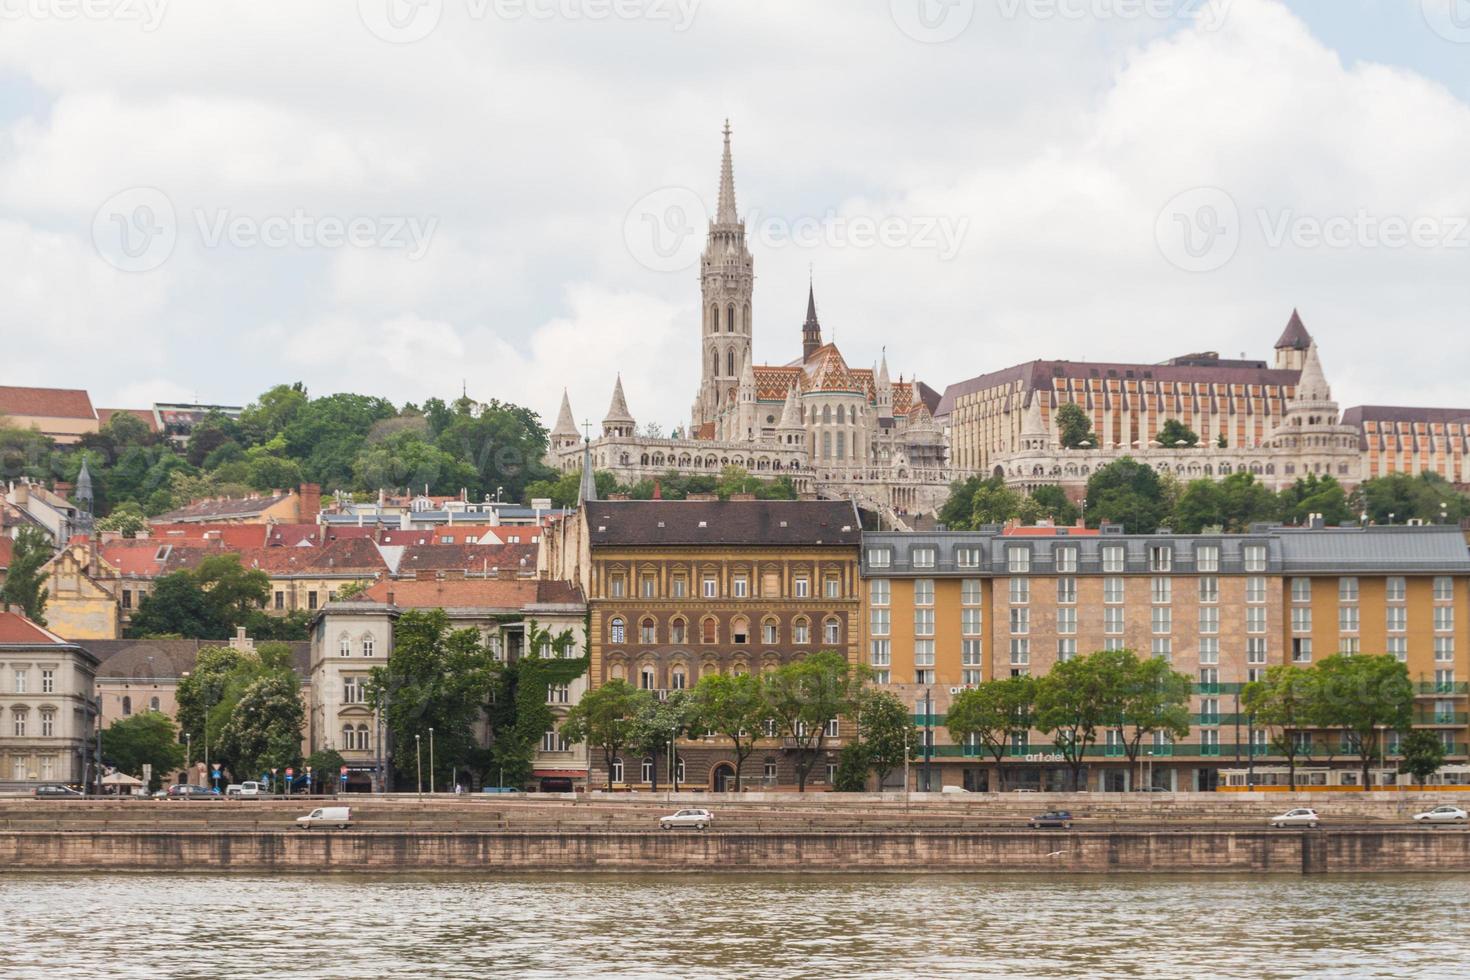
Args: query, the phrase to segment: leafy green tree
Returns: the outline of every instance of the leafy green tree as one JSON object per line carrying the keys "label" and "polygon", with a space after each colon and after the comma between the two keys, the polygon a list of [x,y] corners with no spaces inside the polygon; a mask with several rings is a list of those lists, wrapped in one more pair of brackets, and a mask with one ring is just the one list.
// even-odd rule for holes
{"label": "leafy green tree", "polygon": [[1314,728],[1321,709],[1319,675],[1315,669],[1285,664],[1269,667],[1263,679],[1249,683],[1243,688],[1241,701],[1254,727],[1266,729],[1269,733],[1273,752],[1287,759],[1289,788],[1295,792],[1297,760],[1304,751],[1299,735]]}
{"label": "leafy green tree", "polygon": [[1417,728],[1404,737],[1400,746],[1402,755],[1400,771],[1412,775],[1419,786],[1423,788],[1427,779],[1441,768],[1445,760],[1446,750],[1441,738],[1434,732]]}
{"label": "leafy green tree", "polygon": [[1208,527],[1219,527],[1228,533],[1243,533],[1256,523],[1273,521],[1279,512],[1279,502],[1276,496],[1250,472],[1237,472],[1217,481],[1207,478],[1192,481],[1186,485],[1176,502],[1172,519],[1174,531],[1196,535]]}
{"label": "leafy green tree", "polygon": [[1055,418],[1060,444],[1063,448],[1072,450],[1083,448],[1085,443],[1090,447],[1096,447],[1099,441],[1092,429],[1091,419],[1081,406],[1073,402],[1068,402],[1057,410]]}
{"label": "leafy green tree", "polygon": [[783,736],[790,739],[795,748],[795,766],[799,792],[803,792],[810,773],[820,757],[826,743],[829,722],[851,711],[855,676],[845,657],[834,651],[822,651],[784,665],[764,677],[765,697],[769,711]]}
{"label": "leafy green tree", "polygon": [[241,778],[254,777],[267,768],[293,765],[299,758],[299,746],[304,717],[300,702],[300,679],[295,671],[290,647],[280,643],[264,643],[252,652],[223,648],[201,650],[189,675],[181,679],[177,694],[181,729],[194,735],[194,741],[208,747],[208,761],[220,763],[224,770]]}
{"label": "leafy green tree", "polygon": [[[236,627],[249,624],[263,630],[268,626],[261,611],[270,594],[270,580],[264,571],[242,567],[238,553],[207,556],[193,569],[176,572],[159,578],[152,593],[144,597],[134,615],[128,631],[131,637],[176,635],[188,638],[223,640],[233,636]],[[302,631],[298,622],[288,631],[294,636]]]}
{"label": "leafy green tree", "polygon": [[408,430],[395,433],[382,440],[365,444],[353,464],[354,485],[365,488],[405,486],[419,488],[428,486],[431,493],[449,495],[479,484],[479,476],[472,465],[447,453],[418,432]]}
{"label": "leafy green tree", "polygon": [[764,686],[759,678],[750,674],[731,675],[721,674],[707,674],[699,679],[692,691],[695,715],[698,724],[730,740],[735,754],[735,789],[738,793],[742,788],[743,766],[752,753],[766,721],[771,715]]}
{"label": "leafy green tree", "polygon": [[49,537],[40,528],[28,526],[21,529],[13,541],[11,561],[4,585],[0,587],[0,604],[9,604],[19,608],[27,618],[42,626],[46,624],[44,612],[50,594],[44,584],[50,575],[42,568],[53,557],[54,551]]}
{"label": "leafy green tree", "polygon": [[1004,792],[1004,769],[1002,763],[1014,736],[1026,734],[1031,729],[1036,699],[1036,679],[1028,675],[990,679],[955,696],[947,713],[947,725],[953,741],[958,745],[973,740],[994,758],[995,766],[995,785],[998,791]]}
{"label": "leafy green tree", "polygon": [[613,679],[583,695],[577,704],[572,707],[561,723],[560,732],[571,743],[583,743],[602,752],[607,776],[607,789],[613,789],[612,771],[614,761],[626,747],[630,746],[636,735],[643,704],[652,697],[648,692],[638,690],[621,679]]}
{"label": "leafy green tree", "polygon": [[918,743],[918,736],[909,710],[898,696],[888,691],[863,688],[854,696],[853,710],[858,722],[860,740],[866,751],[866,764],[875,773],[880,791],[891,772],[902,767],[912,755]]}
{"label": "leafy green tree", "polygon": [[180,679],[176,692],[178,721],[182,731],[190,733],[204,745],[208,734],[206,725],[209,712],[224,701],[231,677],[239,671],[247,659],[243,653],[232,648],[220,647],[200,649],[193,669]]}
{"label": "leafy green tree", "polygon": [[873,749],[867,741],[853,740],[843,747],[838,757],[838,763],[834,779],[834,790],[838,792],[864,792],[867,787],[867,781],[873,767]]}
{"label": "leafy green tree", "polygon": [[[575,636],[569,628],[555,632],[531,619],[526,626],[526,651],[517,661],[500,667],[488,716],[491,722],[489,765],[494,767],[501,785],[516,786],[528,784],[532,778],[535,752],[544,734],[554,728],[556,718],[547,700],[550,687],[565,685],[586,674],[589,661],[586,656],[574,657]],[[488,765],[481,773],[488,777]]]}
{"label": "leafy green tree", "polygon": [[975,493],[972,503],[970,520],[972,529],[985,524],[1001,524],[1018,516],[1022,502],[1022,495],[1006,487],[1000,477],[993,477],[981,484]]}
{"label": "leafy green tree", "polygon": [[349,393],[339,393],[310,401],[298,411],[283,430],[287,455],[301,462],[303,472],[311,481],[320,483],[326,490],[352,486],[352,467],[368,433],[377,422],[397,415],[392,404],[384,399]]}
{"label": "leafy green tree", "polygon": [[1165,486],[1153,468],[1125,456],[1093,473],[1088,482],[1086,496],[1086,516],[1089,527],[1098,527],[1103,521],[1123,525],[1128,533],[1150,534],[1155,532],[1172,508]]}
{"label": "leafy green tree", "polygon": [[951,530],[964,530],[972,527],[971,517],[974,498],[985,478],[972,476],[962,480],[956,480],[951,484],[949,496],[938,512],[938,521]]}
{"label": "leafy green tree", "polygon": [[1426,472],[1415,476],[1402,473],[1394,473],[1364,481],[1355,490],[1352,498],[1354,510],[1367,513],[1373,524],[1403,523],[1411,519],[1433,522],[1446,521],[1457,522],[1470,514],[1470,500],[1437,474]]}
{"label": "leafy green tree", "polygon": [[186,458],[194,467],[203,466],[206,460],[222,446],[232,443],[238,445],[239,428],[235,420],[218,411],[211,411],[194,425],[190,433],[186,451]]}
{"label": "leafy green tree", "polygon": [[476,474],[475,481],[466,488],[474,495],[492,494],[503,487],[505,500],[522,499],[528,483],[554,478],[555,474],[541,462],[547,449],[547,433],[535,413],[522,407],[495,401],[479,404],[463,399],[455,403],[452,415],[434,440],[440,449],[469,465]]}
{"label": "leafy green tree", "polygon": [[1171,449],[1178,448],[1193,448],[1197,446],[1200,440],[1199,435],[1178,419],[1169,418],[1165,420],[1158,430],[1156,439],[1162,447]]}
{"label": "leafy green tree", "polygon": [[1080,789],[1080,776],[1086,754],[1096,742],[1098,730],[1113,724],[1120,714],[1120,679],[1109,674],[1095,654],[1060,662],[1036,682],[1035,723],[1038,729],[1052,736],[1054,745],[1069,767],[1073,792]]}
{"label": "leafy green tree", "polygon": [[1321,514],[1326,525],[1333,526],[1352,521],[1354,516],[1349,508],[1348,497],[1342,486],[1334,477],[1311,474],[1303,478],[1299,478],[1293,485],[1282,490],[1278,496],[1279,516],[1287,524],[1304,525],[1311,514]]}
{"label": "leafy green tree", "polygon": [[261,775],[274,768],[280,770],[297,765],[301,758],[300,749],[305,718],[301,697],[299,678],[291,671],[272,670],[250,683],[241,693],[220,736],[219,754],[230,760],[232,771],[237,775]]}
{"label": "leafy green tree", "polygon": [[310,401],[304,385],[298,382],[291,385],[277,385],[262,394],[257,401],[246,408],[239,418],[239,430],[245,441],[252,446],[261,445],[284,433],[287,428],[303,411]]}
{"label": "leafy green tree", "polygon": [[1081,515],[1080,508],[1067,497],[1066,493],[1059,485],[1045,485],[1036,488],[1029,497],[1040,509],[1045,517],[1058,526],[1073,526]]}
{"label": "leafy green tree", "polygon": [[[687,732],[695,715],[696,705],[688,692],[674,691],[664,701],[651,697],[640,704],[636,718],[636,724],[629,746],[652,759],[652,790],[657,792],[659,762],[666,754],[670,745]],[[676,774],[672,771],[669,775],[670,782],[674,781]]]}
{"label": "leafy green tree", "polygon": [[1159,734],[1175,740],[1187,737],[1191,728],[1189,702],[1193,692],[1193,679],[1188,675],[1174,671],[1162,656],[1143,659],[1130,650],[1096,652],[1096,669],[1109,679],[1115,690],[1118,713],[1115,722],[1131,769],[1136,770],[1144,738]]}
{"label": "leafy green tree", "polygon": [[311,753],[302,762],[303,772],[309,769],[311,776],[311,789],[315,792],[330,792],[335,789],[342,766],[346,764],[343,756],[336,749],[324,748]]}
{"label": "leafy green tree", "polygon": [[434,751],[430,760],[432,783],[442,783],[452,770],[469,765],[477,745],[475,728],[493,693],[499,666],[476,628],[453,629],[448,616],[441,608],[430,611],[415,610],[403,614],[396,625],[393,648],[386,665],[372,669],[367,691],[372,704],[383,714],[384,723],[392,739],[395,763],[399,752],[410,752],[417,736],[426,747],[433,730]]}
{"label": "leafy green tree", "polygon": [[1406,666],[1391,655],[1355,655],[1335,654],[1318,664],[1320,708],[1317,719],[1326,727],[1339,729],[1360,761],[1363,787],[1367,788],[1371,765],[1382,758],[1378,738],[1381,731],[1405,731],[1410,729],[1412,720],[1413,690]]}
{"label": "leafy green tree", "polygon": [[99,519],[96,523],[97,530],[117,533],[126,538],[135,538],[149,529],[148,519],[141,505],[135,501],[129,500],[121,503],[106,517]]}
{"label": "leafy green tree", "polygon": [[150,790],[158,788],[165,773],[177,770],[184,762],[184,746],[180,744],[176,727],[166,715],[155,711],[146,711],[116,720],[101,732],[103,760],[123,772],[141,778],[145,764],[152,766],[152,779],[148,787]]}

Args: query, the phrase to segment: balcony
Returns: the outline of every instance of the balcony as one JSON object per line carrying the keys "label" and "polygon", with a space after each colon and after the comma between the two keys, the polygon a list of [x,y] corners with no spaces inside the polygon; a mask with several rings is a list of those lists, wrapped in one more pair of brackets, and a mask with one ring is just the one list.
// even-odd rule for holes
{"label": "balcony", "polygon": [[1452,695],[1463,695],[1470,694],[1470,682],[1462,681],[1434,682],[1421,682],[1414,683],[1414,689],[1417,696]]}
{"label": "balcony", "polygon": [[1412,723],[1417,726],[1437,726],[1441,727],[1454,726],[1464,726],[1470,723],[1470,712],[1460,711],[1441,712],[1435,711],[1417,712]]}

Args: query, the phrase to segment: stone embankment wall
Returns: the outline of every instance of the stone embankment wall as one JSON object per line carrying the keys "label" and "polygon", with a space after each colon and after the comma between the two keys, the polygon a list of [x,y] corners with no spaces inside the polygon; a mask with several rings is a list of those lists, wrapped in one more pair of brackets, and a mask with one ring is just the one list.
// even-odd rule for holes
{"label": "stone embankment wall", "polygon": [[0,869],[285,872],[330,871],[355,872],[913,872],[968,873],[999,872],[1349,873],[1364,872],[1470,872],[1470,833],[1448,829],[1128,832],[1116,831],[1028,832],[748,833],[686,832],[580,833],[481,833],[327,831],[218,832],[0,831]]}

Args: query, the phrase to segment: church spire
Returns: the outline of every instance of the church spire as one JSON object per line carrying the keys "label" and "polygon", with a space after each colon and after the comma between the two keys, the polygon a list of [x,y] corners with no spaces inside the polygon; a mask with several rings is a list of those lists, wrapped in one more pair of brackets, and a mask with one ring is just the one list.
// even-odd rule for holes
{"label": "church spire", "polygon": [[822,345],[821,328],[817,315],[814,296],[814,283],[809,282],[809,292],[807,314],[802,330],[803,346],[803,360],[809,360]]}
{"label": "church spire", "polygon": [[738,222],[734,183],[731,144],[731,131],[729,120],[726,119],[723,132],[724,142],[716,220],[716,224],[734,224]]}
{"label": "church spire", "polygon": [[551,444],[554,448],[574,445],[581,439],[581,434],[576,426],[569,401],[569,395],[565,387],[558,416],[554,427],[549,434]]}

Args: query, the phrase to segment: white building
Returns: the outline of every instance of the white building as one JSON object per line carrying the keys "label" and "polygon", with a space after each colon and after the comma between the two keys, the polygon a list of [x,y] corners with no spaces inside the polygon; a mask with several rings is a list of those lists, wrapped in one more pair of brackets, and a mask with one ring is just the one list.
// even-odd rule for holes
{"label": "white building", "polygon": [[0,788],[24,789],[38,783],[55,782],[79,785],[87,779],[96,719],[95,681],[99,661],[89,651],[48,631],[8,607],[0,613]]}

